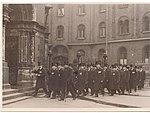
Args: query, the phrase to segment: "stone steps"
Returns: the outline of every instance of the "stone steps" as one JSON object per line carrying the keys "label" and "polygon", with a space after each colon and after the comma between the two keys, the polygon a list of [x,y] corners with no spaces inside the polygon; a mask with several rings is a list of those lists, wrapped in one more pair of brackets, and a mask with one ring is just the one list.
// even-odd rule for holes
{"label": "stone steps", "polygon": [[24,100],[31,98],[31,96],[25,96],[17,98],[16,98],[4,101],[3,100],[3,105],[7,105],[13,103]]}
{"label": "stone steps", "polygon": [[3,95],[3,101],[9,100],[12,99],[22,97],[26,95],[23,93],[11,93],[13,94]]}
{"label": "stone steps", "polygon": [[[34,87],[32,86],[27,86],[26,84],[26,87],[14,86],[16,87],[10,87],[10,85],[9,84],[5,84],[4,86],[3,84],[3,105],[5,105],[13,103],[27,99],[33,97],[30,95],[32,95],[34,91]],[[11,89],[12,88],[14,89]]]}
{"label": "stone steps", "polygon": [[10,84],[3,84],[3,89],[10,89],[11,88]]}
{"label": "stone steps", "polygon": [[20,91],[17,89],[7,89],[3,90],[3,95],[6,95],[14,93],[18,93]]}

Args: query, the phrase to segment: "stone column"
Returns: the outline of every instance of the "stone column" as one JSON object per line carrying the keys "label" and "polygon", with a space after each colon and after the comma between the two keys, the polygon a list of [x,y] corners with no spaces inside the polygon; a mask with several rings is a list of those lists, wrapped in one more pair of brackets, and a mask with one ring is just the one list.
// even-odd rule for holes
{"label": "stone column", "polygon": [[[34,62],[36,61],[34,60],[35,54],[35,50],[34,52],[35,48],[35,32],[33,31],[29,31],[29,34],[27,38],[28,42],[30,39],[30,47],[26,47],[31,50],[26,50],[28,51],[27,56],[31,56],[27,58],[30,58],[26,60],[29,61],[30,59],[30,64],[25,65],[21,65],[21,66],[18,71],[18,75],[20,78],[20,80],[18,80],[19,87],[20,86],[24,88],[27,87],[32,87],[33,85],[33,83],[32,72],[31,72],[35,64]],[[23,36],[26,34],[22,33]],[[26,32],[25,30],[24,32]],[[22,47],[21,49],[23,49]]]}
{"label": "stone column", "polygon": [[10,9],[8,4],[4,4],[6,5],[3,5],[3,25],[2,40],[2,53],[3,67],[3,85],[6,84],[4,85],[8,84],[9,86],[9,70],[7,62],[5,60],[5,33],[7,21],[8,23],[10,18],[8,15],[11,10]]}

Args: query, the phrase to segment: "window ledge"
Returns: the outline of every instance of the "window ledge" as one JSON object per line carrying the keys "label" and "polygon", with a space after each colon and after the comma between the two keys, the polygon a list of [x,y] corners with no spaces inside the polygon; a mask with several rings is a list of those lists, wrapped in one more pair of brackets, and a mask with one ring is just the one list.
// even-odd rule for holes
{"label": "window ledge", "polygon": [[63,17],[65,15],[58,15],[58,17]]}
{"label": "window ledge", "polygon": [[105,13],[107,11],[105,10],[102,10],[98,12],[102,13]]}
{"label": "window ledge", "polygon": [[150,33],[150,31],[142,31],[143,34],[148,33]]}
{"label": "window ledge", "polygon": [[80,13],[77,15],[82,16],[86,15],[84,14],[86,13]]}
{"label": "window ledge", "polygon": [[86,39],[86,37],[77,37],[77,39],[82,40]]}
{"label": "window ledge", "polygon": [[131,33],[126,33],[124,34],[119,34],[119,36],[129,35]]}
{"label": "window ledge", "polygon": [[57,38],[57,41],[61,41],[65,39],[63,38]]}
{"label": "window ledge", "polygon": [[99,38],[106,38],[106,36],[99,36]]}

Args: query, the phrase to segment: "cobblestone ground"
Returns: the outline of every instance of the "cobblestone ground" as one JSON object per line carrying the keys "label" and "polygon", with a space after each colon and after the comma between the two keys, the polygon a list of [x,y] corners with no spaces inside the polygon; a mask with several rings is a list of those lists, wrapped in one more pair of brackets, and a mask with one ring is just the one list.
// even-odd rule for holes
{"label": "cobblestone ground", "polygon": [[58,99],[52,99],[46,98],[41,95],[39,97],[35,98],[33,97],[29,99],[22,101],[7,105],[3,106],[3,108],[99,108],[97,109],[104,108],[104,109],[111,108],[150,108],[150,88],[146,88],[144,89],[139,91],[139,90],[130,94],[123,95],[119,95],[109,96],[107,93],[105,96],[99,95],[99,97],[86,96],[84,97],[77,98],[76,100],[72,100],[72,98],[68,98],[67,97],[66,102],[62,101],[58,101]]}

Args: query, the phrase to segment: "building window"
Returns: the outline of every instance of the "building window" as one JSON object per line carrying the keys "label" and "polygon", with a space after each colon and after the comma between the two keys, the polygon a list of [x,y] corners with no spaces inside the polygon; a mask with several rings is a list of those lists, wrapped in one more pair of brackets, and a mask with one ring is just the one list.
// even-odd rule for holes
{"label": "building window", "polygon": [[101,22],[99,25],[99,36],[102,37],[106,37],[106,23],[105,22]]}
{"label": "building window", "polygon": [[143,62],[145,63],[149,63],[150,61],[150,45],[148,45],[144,47],[143,50]]}
{"label": "building window", "polygon": [[143,18],[143,31],[150,31],[150,13],[148,13],[144,15]]}
{"label": "building window", "polygon": [[78,39],[85,39],[85,25],[81,24],[78,26]]}
{"label": "building window", "polygon": [[58,5],[58,16],[64,16],[65,12],[64,10],[64,6],[65,5],[62,4]]}
{"label": "building window", "polygon": [[118,63],[123,65],[127,65],[127,51],[125,47],[120,47],[118,50]]}
{"label": "building window", "polygon": [[101,13],[106,12],[106,5],[102,4],[104,5],[99,5],[99,10]]}
{"label": "building window", "polygon": [[57,28],[57,38],[59,39],[63,39],[64,37],[63,38],[64,32],[64,27],[61,25],[60,24]]}
{"label": "building window", "polygon": [[128,8],[128,4],[121,4],[120,3],[119,8]]}
{"label": "building window", "polygon": [[79,5],[78,8],[79,13],[78,11],[79,15],[85,15],[85,5]]}
{"label": "building window", "polygon": [[119,31],[119,35],[122,35],[129,34],[129,21],[127,17],[121,17],[119,20],[118,25]]}
{"label": "building window", "polygon": [[85,51],[81,49],[77,51],[80,52],[81,57],[79,59],[79,65],[81,63],[85,63]]}

